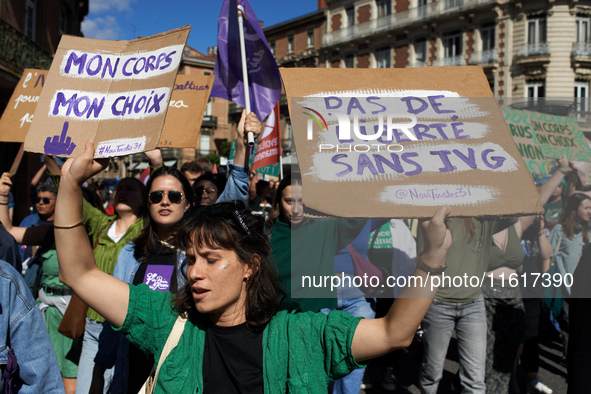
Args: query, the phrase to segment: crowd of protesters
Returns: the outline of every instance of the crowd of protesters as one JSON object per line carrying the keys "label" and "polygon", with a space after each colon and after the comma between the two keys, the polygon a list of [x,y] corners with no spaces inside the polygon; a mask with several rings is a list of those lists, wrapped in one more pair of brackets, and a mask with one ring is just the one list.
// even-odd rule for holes
{"label": "crowd of protesters", "polygon": [[[156,392],[317,392],[354,393],[377,384],[387,391],[396,391],[395,375],[399,351],[420,336],[423,355],[417,383],[422,393],[438,393],[450,340],[455,330],[459,358],[458,391],[477,393],[520,393],[513,383],[518,367],[526,376],[525,392],[550,394],[554,391],[539,379],[540,355],[538,328],[545,320],[554,322],[564,343],[563,352],[569,375],[569,393],[591,392],[591,383],[584,371],[589,369],[589,301],[580,298],[591,266],[588,224],[591,220],[591,192],[586,192],[566,158],[558,160],[556,172],[539,184],[539,196],[547,211],[544,217],[446,219],[453,211],[445,206],[434,211],[429,221],[391,219],[369,220],[318,218],[303,207],[301,179],[293,172],[276,181],[264,181],[248,171],[249,153],[245,133],[261,134],[261,125],[254,114],[244,115],[238,127],[236,154],[226,174],[216,174],[209,163],[186,162],[180,169],[164,166],[159,151],[147,152],[152,172],[146,185],[133,177],[120,180],[113,195],[90,179],[107,166],[102,159],[93,160],[93,143],[89,140],[84,154],[60,166],[50,156],[31,182],[32,213],[15,227],[10,209],[11,177],[5,172],[0,180],[0,377],[0,392],[137,393],[154,373]],[[371,272],[382,280],[388,276],[484,276],[482,286],[452,286],[374,289],[349,285],[344,279]],[[507,279],[545,273],[574,278],[573,286],[535,287],[523,282],[516,286]],[[77,338],[64,335],[65,315],[74,303],[88,304],[83,332]],[[339,276],[338,289],[302,289],[292,278],[312,270],[318,276]],[[380,380],[371,381],[362,375],[369,360],[379,366]]]}

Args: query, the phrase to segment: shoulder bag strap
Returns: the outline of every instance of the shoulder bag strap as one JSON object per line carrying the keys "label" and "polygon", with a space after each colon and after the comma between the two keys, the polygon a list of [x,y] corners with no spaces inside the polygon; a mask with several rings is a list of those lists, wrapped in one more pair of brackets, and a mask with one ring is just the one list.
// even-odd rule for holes
{"label": "shoulder bag strap", "polygon": [[173,349],[177,346],[184,329],[187,319],[179,315],[169,335],[162,352],[156,369],[152,387],[152,393],[155,388],[161,366],[171,351]]}

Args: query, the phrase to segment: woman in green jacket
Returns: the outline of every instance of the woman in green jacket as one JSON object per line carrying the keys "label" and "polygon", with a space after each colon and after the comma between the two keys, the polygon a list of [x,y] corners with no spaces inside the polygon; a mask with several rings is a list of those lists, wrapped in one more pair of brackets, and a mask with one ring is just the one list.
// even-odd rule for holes
{"label": "woman in green jacket", "polygon": [[[82,207],[83,212],[80,227],[83,225],[92,243],[93,252],[97,267],[103,272],[112,275],[116,264],[119,253],[124,246],[139,236],[144,226],[143,218],[146,208],[142,197],[144,186],[142,182],[134,178],[124,178],[117,184],[113,198],[115,215],[111,216],[96,208],[84,200]],[[98,341],[105,318],[98,312],[91,307],[88,309],[76,384],[76,391],[85,393],[89,392],[94,366],[94,359],[98,350]],[[146,153],[152,167],[158,168],[163,164],[159,149]],[[44,156],[50,173],[60,175],[61,171],[52,157]],[[109,369],[105,374],[105,389],[109,387],[112,377],[113,370]],[[54,182],[59,185],[61,181],[59,176],[53,175]]]}
{"label": "woman in green jacket", "polygon": [[166,339],[179,315],[188,317],[178,344],[164,360],[156,385],[156,392],[223,392],[231,391],[255,392],[324,391],[329,380],[344,376],[367,360],[409,345],[420,322],[430,305],[437,289],[428,279],[444,270],[446,253],[451,243],[451,236],[443,221],[452,209],[439,207],[432,219],[423,223],[425,247],[414,274],[429,284],[424,287],[408,287],[405,296],[398,298],[385,318],[361,320],[336,310],[327,315],[316,313],[277,312],[278,280],[268,258],[270,252],[267,238],[263,230],[263,218],[247,211],[232,202],[196,208],[187,214],[180,239],[186,244],[188,284],[174,297],[168,293],[150,291],[145,285],[129,285],[97,269],[85,232],[78,224],[81,219],[81,186],[85,180],[104,168],[106,161],[93,159],[94,143],[88,140],[84,155],[67,161],[63,169],[54,225],[60,268],[60,278],[84,300],[127,336],[132,343],[149,353],[159,362]]}

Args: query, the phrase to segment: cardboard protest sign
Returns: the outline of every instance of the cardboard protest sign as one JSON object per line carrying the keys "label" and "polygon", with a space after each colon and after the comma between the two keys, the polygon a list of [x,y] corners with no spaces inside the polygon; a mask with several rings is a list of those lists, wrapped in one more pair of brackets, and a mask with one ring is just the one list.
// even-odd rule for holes
{"label": "cardboard protest sign", "polygon": [[34,117],[34,113],[48,72],[47,70],[25,69],[21,78],[14,90],[9,102],[0,119],[0,141],[7,142],[24,142]]}
{"label": "cardboard protest sign", "polygon": [[103,157],[125,155],[153,149],[157,147],[176,75],[190,28],[186,26],[172,31],[130,41],[113,41],[97,40],[63,35],[51,66],[35,112],[35,117],[25,141],[25,150],[59,156],[78,156],[83,152],[86,140],[92,138],[96,144],[95,157]]}
{"label": "cardboard protest sign", "polygon": [[327,214],[346,217],[429,217],[438,206],[450,205],[454,216],[520,215],[541,212],[542,208],[535,188],[509,132],[502,113],[491,92],[487,79],[480,67],[432,67],[401,69],[280,69],[288,98],[293,131],[303,183],[303,200],[307,207]]}
{"label": "cardboard protest sign", "polygon": [[530,173],[542,176],[550,174],[547,162],[548,158],[557,159],[564,156],[568,159],[587,162],[591,161],[591,148],[588,143],[576,120],[570,117],[558,116],[531,111],[503,108],[505,119],[527,168]]}
{"label": "cardboard protest sign", "polygon": [[177,75],[167,113],[166,118],[158,146],[161,147],[172,147],[181,148],[185,147],[194,148],[198,137],[205,109],[209,98],[212,85],[215,77],[212,75]]}

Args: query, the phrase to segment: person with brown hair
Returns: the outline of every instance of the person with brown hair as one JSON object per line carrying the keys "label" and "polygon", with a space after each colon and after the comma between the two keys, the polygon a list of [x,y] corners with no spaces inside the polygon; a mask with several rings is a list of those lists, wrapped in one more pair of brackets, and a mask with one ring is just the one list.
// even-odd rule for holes
{"label": "person with brown hair", "polygon": [[[385,318],[360,320],[338,310],[329,314],[277,311],[277,293],[279,286],[269,259],[269,244],[263,229],[264,219],[245,210],[235,203],[219,204],[198,208],[188,213],[179,236],[186,248],[187,258],[186,276],[189,282],[175,298],[170,293],[152,291],[144,284],[137,286],[127,284],[97,269],[87,237],[79,223],[81,214],[81,184],[106,166],[106,160],[93,160],[94,144],[88,140],[84,155],[67,161],[63,168],[54,224],[60,267],[60,276],[84,301],[101,313],[135,345],[159,359],[166,341],[176,321],[186,319],[183,332],[177,345],[163,362],[156,385],[156,391],[179,392],[228,392],[226,388],[247,392],[324,391],[328,381],[345,375],[365,361],[410,344],[420,321],[431,304],[435,287],[408,287],[404,297],[398,298]],[[452,209],[438,208],[431,220],[423,222],[424,251],[413,274],[425,281],[444,269],[447,251],[452,241],[444,221]]]}
{"label": "person with brown hair", "polygon": [[[573,274],[580,260],[584,246],[589,243],[589,221],[591,221],[591,197],[582,193],[575,193],[568,198],[558,224],[553,227],[548,238],[552,246],[555,260],[555,267],[550,268],[550,274],[559,273],[562,278],[562,284],[554,294],[554,298],[552,311],[560,326],[563,340],[563,361],[566,361],[568,345],[569,305],[568,300],[571,290],[565,283],[572,283]],[[559,305],[563,297],[565,298],[560,309]]]}
{"label": "person with brown hair", "polygon": [[192,187],[196,179],[203,175],[204,171],[199,164],[194,161],[190,161],[183,164],[180,170],[181,172],[189,182]]}

